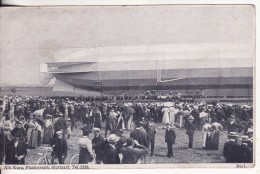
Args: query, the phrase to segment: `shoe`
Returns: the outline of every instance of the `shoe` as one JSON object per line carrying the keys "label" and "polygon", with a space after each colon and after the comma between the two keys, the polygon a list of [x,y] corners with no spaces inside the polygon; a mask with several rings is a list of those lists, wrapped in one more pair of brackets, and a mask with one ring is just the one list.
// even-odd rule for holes
{"label": "shoe", "polygon": [[188,151],[189,149],[189,151],[193,149],[189,148]]}

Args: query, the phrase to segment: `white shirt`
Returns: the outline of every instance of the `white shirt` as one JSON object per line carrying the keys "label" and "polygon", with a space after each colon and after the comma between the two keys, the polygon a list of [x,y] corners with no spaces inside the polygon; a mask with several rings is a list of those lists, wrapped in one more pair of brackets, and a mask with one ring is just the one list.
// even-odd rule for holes
{"label": "white shirt", "polygon": [[92,141],[86,136],[84,136],[78,140],[78,144],[80,148],[86,148],[91,155],[92,153]]}

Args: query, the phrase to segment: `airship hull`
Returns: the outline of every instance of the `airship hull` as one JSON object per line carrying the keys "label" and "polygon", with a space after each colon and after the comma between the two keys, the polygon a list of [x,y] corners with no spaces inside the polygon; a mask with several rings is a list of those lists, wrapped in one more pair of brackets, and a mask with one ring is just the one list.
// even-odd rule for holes
{"label": "airship hull", "polygon": [[253,64],[252,51],[244,49],[245,45],[239,46],[228,45],[228,50],[225,46],[215,45],[201,45],[196,49],[191,50],[187,46],[185,50],[178,51],[178,47],[168,45],[166,50],[162,50],[160,46],[146,47],[143,49],[136,47],[136,53],[134,47],[123,48],[119,47],[99,49],[99,51],[88,50],[78,51],[76,53],[68,54],[66,59],[59,61],[48,63],[48,72],[52,74],[59,80],[74,87],[78,89],[89,91],[100,91],[104,92],[110,90],[147,90],[152,89],[159,90],[198,89],[207,91],[211,91],[212,95],[237,95],[245,96],[252,95],[253,79]]}

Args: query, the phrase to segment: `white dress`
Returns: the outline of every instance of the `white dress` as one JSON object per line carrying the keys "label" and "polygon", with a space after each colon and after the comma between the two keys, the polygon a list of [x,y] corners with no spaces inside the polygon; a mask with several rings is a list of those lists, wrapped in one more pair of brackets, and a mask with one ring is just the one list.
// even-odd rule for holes
{"label": "white dress", "polygon": [[170,112],[169,108],[164,108],[162,109],[163,115],[162,123],[165,124],[169,122],[170,122],[169,112]]}
{"label": "white dress", "polygon": [[174,107],[170,107],[169,110],[169,120],[170,118],[169,122],[173,124],[175,123],[175,108]]}

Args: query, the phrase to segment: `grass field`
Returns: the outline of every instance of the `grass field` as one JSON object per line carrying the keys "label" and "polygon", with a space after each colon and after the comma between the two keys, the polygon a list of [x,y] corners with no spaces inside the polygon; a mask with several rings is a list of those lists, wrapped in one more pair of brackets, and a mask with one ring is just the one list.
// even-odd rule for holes
{"label": "grass field", "polygon": [[[207,151],[202,149],[202,131],[196,131],[194,137],[194,149],[190,150],[187,149],[188,139],[184,129],[176,129],[176,143],[174,146],[174,155],[171,159],[166,157],[167,151],[167,147],[164,141],[165,129],[159,128],[156,137],[154,153],[153,157],[148,156],[147,163],[155,164],[162,163],[221,163],[221,158],[224,144],[227,140],[227,132],[225,131],[220,133],[220,139],[219,150],[213,151],[214,150]],[[79,152],[79,149],[77,145],[77,141],[81,136],[81,129],[77,128],[73,130],[71,138],[67,140],[68,146],[68,155],[65,161],[66,164],[69,164],[71,157],[75,154]],[[41,157],[38,153],[44,153],[44,151],[38,148],[34,149],[28,149],[28,154],[26,158],[26,164],[37,164],[37,159]],[[124,136],[129,137],[130,132],[125,130]],[[104,135],[104,130],[101,130],[101,134]],[[93,136],[93,134],[90,134],[91,139]],[[102,123],[102,128],[104,125]],[[80,127],[80,125],[77,126]]]}

